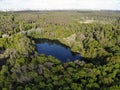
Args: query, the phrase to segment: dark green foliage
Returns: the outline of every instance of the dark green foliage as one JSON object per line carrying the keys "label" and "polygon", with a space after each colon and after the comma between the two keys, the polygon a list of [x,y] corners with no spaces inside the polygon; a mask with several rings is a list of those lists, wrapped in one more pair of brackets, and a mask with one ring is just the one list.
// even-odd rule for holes
{"label": "dark green foliage", "polygon": [[[0,13],[0,90],[65,90],[119,90],[120,88],[120,25],[119,27],[120,21],[120,14],[116,12],[103,12],[105,11],[97,12],[81,12],[77,11],[59,12],[22,12],[21,13],[15,12],[14,13],[8,12],[5,13],[3,12]],[[70,47],[72,51],[80,53],[82,56],[82,60],[75,60],[74,62],[70,62],[62,63],[54,57],[50,56],[45,56],[44,54],[38,55],[34,41],[39,38],[46,38],[54,40],[58,40],[62,43]]]}

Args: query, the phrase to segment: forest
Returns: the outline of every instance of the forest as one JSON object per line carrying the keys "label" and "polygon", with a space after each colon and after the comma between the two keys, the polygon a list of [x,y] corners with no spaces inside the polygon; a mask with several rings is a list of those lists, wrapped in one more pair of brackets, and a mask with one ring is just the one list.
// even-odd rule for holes
{"label": "forest", "polygon": [[[120,12],[114,11],[21,11],[17,12],[0,12],[0,90],[120,90]],[[38,54],[36,47],[36,43],[39,39],[43,39],[56,40],[65,45],[69,47],[72,51],[80,54],[82,58],[79,60],[70,61],[66,62],[62,62],[56,58],[50,55],[48,56],[44,54]]]}

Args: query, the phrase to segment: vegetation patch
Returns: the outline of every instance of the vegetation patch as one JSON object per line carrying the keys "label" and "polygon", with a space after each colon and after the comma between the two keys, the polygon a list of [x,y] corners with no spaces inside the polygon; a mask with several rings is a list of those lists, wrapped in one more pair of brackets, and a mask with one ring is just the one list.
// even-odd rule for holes
{"label": "vegetation patch", "polygon": [[[0,90],[65,90],[63,89],[70,90],[120,90],[120,12],[102,11],[94,11],[90,12],[86,11],[67,11],[69,12],[63,11],[59,12],[57,11],[47,12],[0,12]],[[82,56],[82,60],[76,60],[72,62],[70,61],[63,63],[59,60],[52,56],[47,56],[43,54],[39,55],[36,49],[36,40],[44,39],[56,40],[67,46],[71,48],[72,51],[80,53]],[[101,21],[97,22],[88,23],[88,21],[89,20]],[[83,21],[87,22],[87,23],[80,23],[77,21]]]}

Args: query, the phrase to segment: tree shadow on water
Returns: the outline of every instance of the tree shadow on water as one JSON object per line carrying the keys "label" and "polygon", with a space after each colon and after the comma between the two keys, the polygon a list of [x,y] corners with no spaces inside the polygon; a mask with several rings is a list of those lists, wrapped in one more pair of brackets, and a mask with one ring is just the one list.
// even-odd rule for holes
{"label": "tree shadow on water", "polygon": [[100,57],[91,58],[85,57],[81,57],[83,58],[81,60],[85,61],[87,63],[91,63],[96,66],[104,65],[108,63],[107,60],[107,58],[110,56],[102,56]]}

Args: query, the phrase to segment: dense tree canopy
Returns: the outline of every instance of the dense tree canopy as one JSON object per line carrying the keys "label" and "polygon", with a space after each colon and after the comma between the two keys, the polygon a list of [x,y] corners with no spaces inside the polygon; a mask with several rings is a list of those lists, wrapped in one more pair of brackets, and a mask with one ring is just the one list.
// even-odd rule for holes
{"label": "dense tree canopy", "polygon": [[[90,12],[84,11],[86,12],[75,11],[61,12],[55,11],[47,12],[43,11],[44,12],[0,12],[0,90],[65,90],[119,90],[120,88],[120,25],[119,27],[120,21],[120,12],[111,12],[107,11],[95,12]],[[35,43],[41,38],[44,38],[52,40],[57,40],[66,45],[70,47],[72,51],[76,52],[81,54],[82,58],[81,60],[76,60],[63,63],[59,60],[51,56],[47,56],[43,54],[39,55],[37,52]]]}

